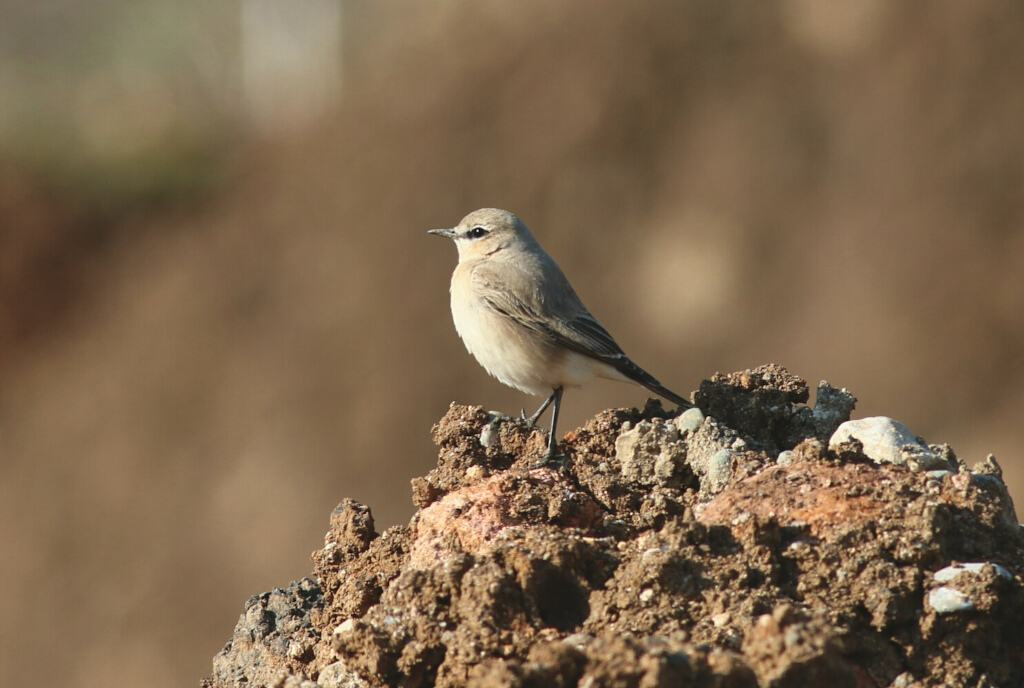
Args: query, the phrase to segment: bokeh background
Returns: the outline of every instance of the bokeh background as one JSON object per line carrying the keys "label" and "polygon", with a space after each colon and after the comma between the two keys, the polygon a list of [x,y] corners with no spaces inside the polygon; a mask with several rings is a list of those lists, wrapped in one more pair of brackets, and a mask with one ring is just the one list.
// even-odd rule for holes
{"label": "bokeh background", "polygon": [[[856,415],[890,414],[932,442],[948,442],[971,463],[995,452],[1020,503],[1024,491],[1024,4],[1010,0],[657,0],[473,1],[246,0],[170,3],[153,0],[2,0],[0,21],[0,686],[195,686],[230,633],[247,597],[306,575],[335,503],[348,496],[370,504],[381,528],[411,516],[409,480],[435,464],[429,429],[453,400],[514,412],[539,402],[495,383],[466,354],[449,319],[447,289],[456,250],[424,230],[452,225],[477,206],[503,206],[519,214],[566,271],[591,309],[635,359],[673,389],[687,394],[709,375],[778,361],[810,381],[848,387],[861,400]],[[644,390],[599,382],[566,398],[562,427],[567,431],[605,407],[643,404]]]}

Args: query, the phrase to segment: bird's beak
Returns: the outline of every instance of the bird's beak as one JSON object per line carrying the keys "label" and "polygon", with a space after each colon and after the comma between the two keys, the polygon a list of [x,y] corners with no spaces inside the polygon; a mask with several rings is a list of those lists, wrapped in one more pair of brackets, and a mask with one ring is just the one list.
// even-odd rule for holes
{"label": "bird's beak", "polygon": [[446,228],[444,229],[434,229],[428,230],[428,233],[437,235],[445,237],[452,239],[456,239],[456,233],[454,229],[450,228]]}

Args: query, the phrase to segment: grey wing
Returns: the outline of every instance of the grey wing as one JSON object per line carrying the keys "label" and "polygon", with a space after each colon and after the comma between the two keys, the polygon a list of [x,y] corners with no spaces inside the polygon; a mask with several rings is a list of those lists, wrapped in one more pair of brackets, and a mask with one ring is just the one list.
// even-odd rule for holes
{"label": "grey wing", "polygon": [[499,281],[486,270],[474,270],[473,279],[474,290],[487,306],[554,344],[562,346],[607,364],[635,382],[683,407],[693,406],[689,401],[662,386],[658,380],[630,360],[608,332],[588,311],[556,265],[553,270],[541,274],[548,282],[535,289],[537,275],[529,276],[522,273],[505,274],[505,279]]}
{"label": "grey wing", "polygon": [[540,297],[536,289],[509,289],[508,284],[528,284],[527,280],[505,280],[500,283],[507,288],[499,288],[495,279],[484,270],[476,270],[474,274],[474,286],[478,294],[489,307],[555,344],[562,346],[610,365],[635,380],[638,372],[654,380],[631,362],[609,333],[587,310],[561,272],[547,274],[545,297]]}

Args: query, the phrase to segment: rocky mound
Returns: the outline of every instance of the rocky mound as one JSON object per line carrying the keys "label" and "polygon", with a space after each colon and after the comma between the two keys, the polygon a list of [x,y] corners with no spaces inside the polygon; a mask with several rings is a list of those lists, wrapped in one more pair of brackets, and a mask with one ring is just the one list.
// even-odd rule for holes
{"label": "rocky mound", "polygon": [[897,422],[882,418],[847,422],[855,398],[822,382],[812,410],[806,383],[775,365],[706,380],[694,397],[699,408],[674,416],[653,400],[642,410],[609,409],[566,437],[564,468],[534,467],[545,446],[543,431],[478,407],[453,406],[432,431],[440,450],[438,467],[412,484],[417,513],[408,525],[377,534],[369,508],[347,499],[334,511],[324,549],[314,552],[315,577],[252,598],[204,687],[269,686],[343,688],[390,686],[612,687],[711,686],[721,687],[1024,686],[1024,539],[994,457],[970,469],[945,445],[927,445]]}

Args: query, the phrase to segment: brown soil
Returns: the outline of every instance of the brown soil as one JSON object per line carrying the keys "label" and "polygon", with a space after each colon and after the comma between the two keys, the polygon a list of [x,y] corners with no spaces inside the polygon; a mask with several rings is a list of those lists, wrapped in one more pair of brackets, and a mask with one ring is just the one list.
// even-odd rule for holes
{"label": "brown soil", "polygon": [[[565,467],[534,467],[544,447],[544,432],[476,407],[453,406],[432,431],[440,450],[437,469],[413,481],[413,499],[419,510],[408,525],[376,534],[369,508],[347,499],[334,511],[324,549],[314,552],[315,577],[250,599],[231,640],[216,660],[206,688],[271,685],[296,687],[457,686],[557,687],[754,686],[794,687],[1024,686],[1024,634],[1019,631],[1023,609],[1024,538],[994,458],[969,470],[946,445],[931,447],[945,458],[949,470],[924,472],[870,462],[854,443],[832,453],[824,440],[847,417],[854,399],[829,387],[819,390],[819,408],[809,408],[807,384],[776,365],[707,380],[694,398],[706,417],[698,427],[683,428],[654,400],[643,409],[609,409],[565,437]],[[935,609],[929,595],[940,586],[932,574],[958,561],[987,564],[941,584],[970,601],[970,609]]]}

